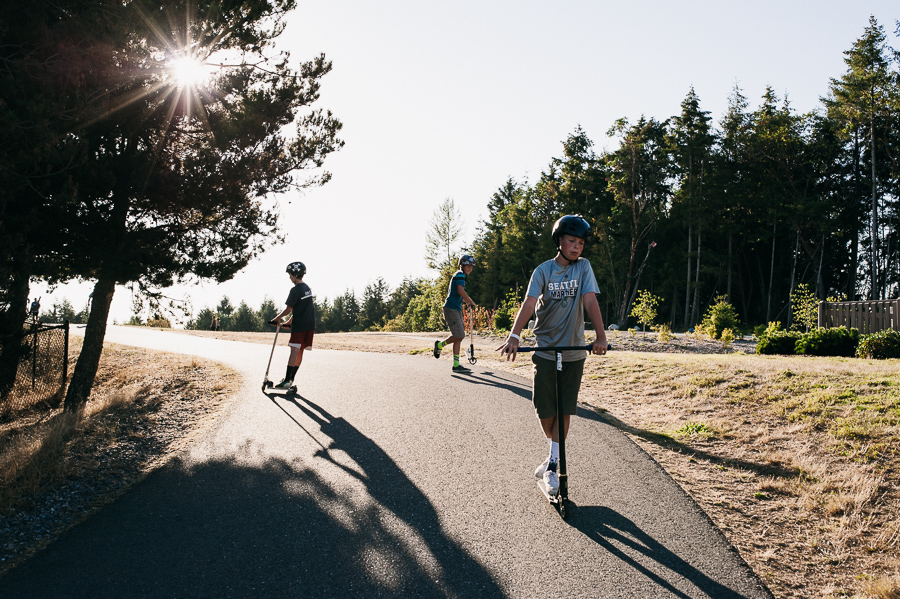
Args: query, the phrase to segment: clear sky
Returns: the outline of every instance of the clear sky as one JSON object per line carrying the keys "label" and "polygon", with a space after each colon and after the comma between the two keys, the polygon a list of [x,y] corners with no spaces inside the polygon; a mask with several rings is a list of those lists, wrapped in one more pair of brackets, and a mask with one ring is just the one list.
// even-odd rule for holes
{"label": "clear sky", "polygon": [[[323,187],[277,198],[286,244],[273,247],[227,283],[176,287],[166,292],[174,298],[189,294],[196,312],[227,295],[236,306],[242,299],[256,309],[267,294],[280,306],[291,288],[284,266],[297,259],[308,265],[306,280],[318,298],[333,298],[349,288],[361,296],[365,286],[382,276],[393,290],[405,277],[432,276],[423,259],[431,214],[446,197],[452,198],[463,215],[466,241],[471,242],[491,196],[509,177],[534,182],[562,147],[561,142],[580,125],[594,142],[597,153],[613,146],[605,134],[618,118],[653,117],[662,120],[677,114],[691,85],[717,124],[737,84],[755,109],[768,84],[800,113],[815,110],[831,79],[845,73],[843,55],[862,34],[872,14],[886,30],[890,46],[900,47],[895,31],[900,14],[896,1],[800,0],[725,2],[721,0],[643,1],[572,0],[564,2],[521,0],[430,2],[407,0],[300,0],[280,44],[298,62],[324,52],[334,70],[323,79],[320,105],[343,120],[345,147],[325,162],[334,179]],[[32,295],[42,295],[43,309],[66,296],[78,311],[85,305],[92,283],[64,285],[51,294],[42,285],[33,285]],[[118,287],[110,318],[123,322],[131,316],[130,291]]]}

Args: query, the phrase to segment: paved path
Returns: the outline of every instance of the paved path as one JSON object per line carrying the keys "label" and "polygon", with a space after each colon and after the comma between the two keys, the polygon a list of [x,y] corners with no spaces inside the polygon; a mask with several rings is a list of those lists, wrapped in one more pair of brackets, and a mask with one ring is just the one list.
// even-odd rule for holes
{"label": "paved path", "polygon": [[[529,381],[476,366],[471,377],[451,376],[447,362],[413,356],[316,350],[307,354],[298,377],[299,397],[265,395],[260,390],[270,346],[220,341],[149,330],[111,326],[106,340],[205,356],[229,364],[244,374],[245,386],[229,411],[203,439],[106,508],[0,580],[0,597],[267,597],[508,597],[763,598],[771,596],[705,515],[645,453],[598,415],[582,409],[568,443],[571,512],[566,522],[542,499],[531,473],[547,452],[529,403]],[[276,348],[272,378],[281,377],[288,351]]]}

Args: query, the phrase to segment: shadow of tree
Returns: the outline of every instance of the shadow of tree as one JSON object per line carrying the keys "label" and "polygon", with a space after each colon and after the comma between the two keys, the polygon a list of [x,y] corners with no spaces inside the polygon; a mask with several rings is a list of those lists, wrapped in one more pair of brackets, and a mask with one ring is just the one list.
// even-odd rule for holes
{"label": "shadow of tree", "polygon": [[[258,464],[241,456],[193,464],[176,459],[135,487],[132,491],[3,578],[4,595],[52,597],[336,597],[501,597],[505,595],[491,575],[455,541],[445,533],[433,505],[378,445],[341,417],[332,416],[320,406],[298,395],[280,396],[295,405],[314,425],[309,426],[290,416],[306,436],[327,437],[315,454],[338,466],[360,484],[336,484],[302,462],[270,458]],[[252,458],[253,447],[243,447],[243,454]]]}

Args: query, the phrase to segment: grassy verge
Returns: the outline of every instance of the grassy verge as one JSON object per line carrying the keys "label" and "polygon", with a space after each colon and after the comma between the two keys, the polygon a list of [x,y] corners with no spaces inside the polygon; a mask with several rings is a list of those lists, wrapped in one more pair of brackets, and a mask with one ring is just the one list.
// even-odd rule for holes
{"label": "grassy verge", "polygon": [[898,361],[872,361],[855,359],[729,355],[641,354],[624,352],[589,361],[581,398],[599,409],[659,461],[708,514],[778,597],[873,597],[886,599],[900,596],[900,495],[896,486],[900,464],[900,370]]}
{"label": "grassy verge", "polygon": [[[216,363],[179,355],[107,344],[104,350],[92,395],[80,419],[59,409],[22,415],[0,426],[0,575],[100,507],[112,500],[180,449],[227,405],[226,401],[240,386],[240,376]],[[81,339],[72,337],[70,373],[79,352]]]}

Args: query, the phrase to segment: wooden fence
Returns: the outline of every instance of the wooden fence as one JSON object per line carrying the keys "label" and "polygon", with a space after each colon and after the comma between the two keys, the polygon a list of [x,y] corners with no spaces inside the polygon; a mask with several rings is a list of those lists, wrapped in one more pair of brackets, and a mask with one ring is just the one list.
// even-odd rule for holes
{"label": "wooden fence", "polygon": [[871,334],[886,329],[892,329],[900,331],[900,299],[893,300],[833,302],[818,302],[818,327],[830,328],[843,326],[857,329],[860,334]]}

